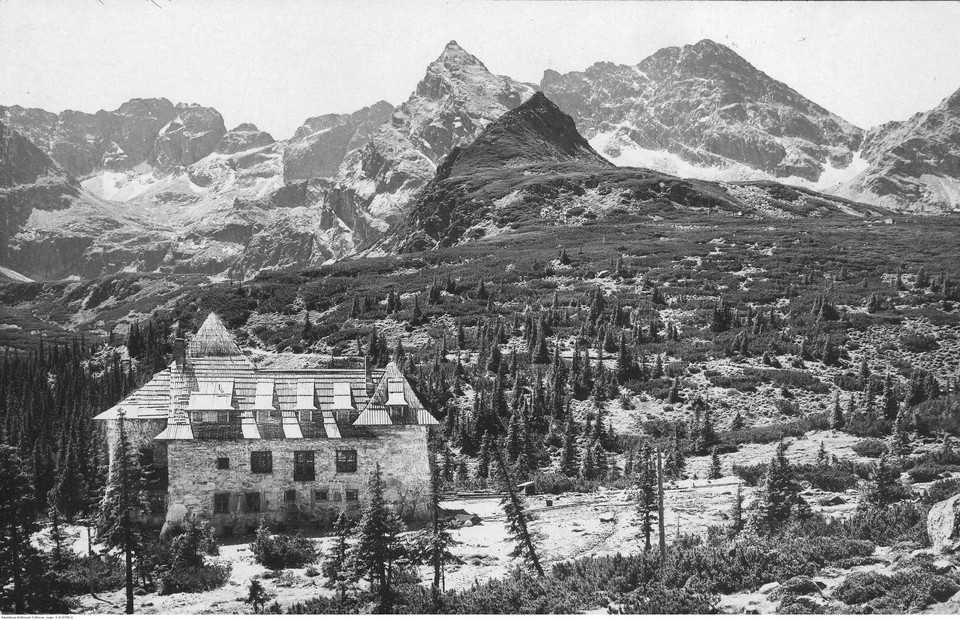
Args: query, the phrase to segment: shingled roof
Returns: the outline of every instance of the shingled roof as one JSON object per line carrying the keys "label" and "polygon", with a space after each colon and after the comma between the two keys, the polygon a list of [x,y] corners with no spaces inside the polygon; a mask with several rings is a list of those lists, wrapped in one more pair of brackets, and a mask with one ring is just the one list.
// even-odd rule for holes
{"label": "shingled roof", "polygon": [[[438,425],[393,362],[384,369],[347,368],[285,367],[266,362],[261,369],[241,352],[229,331],[216,314],[211,313],[189,343],[183,363],[176,360],[116,406],[95,417],[100,420],[117,419],[117,407],[123,407],[127,418],[167,419],[168,427],[157,439],[217,439],[223,432],[207,425],[229,425],[232,433],[244,438],[265,437],[276,432],[287,438],[351,436],[363,426],[402,424]],[[401,390],[409,407],[406,418],[391,420],[386,405],[392,387],[395,394]],[[257,411],[278,416],[284,423],[270,421],[278,428],[263,428],[268,422],[258,421]],[[228,417],[229,422],[208,420],[202,416],[208,410]],[[299,413],[312,410],[317,419],[302,424],[298,421]],[[268,393],[270,407],[265,410],[263,404]],[[206,407],[201,404],[214,400],[217,406]],[[197,413],[201,419],[191,421],[191,413]]]}
{"label": "shingled roof", "polygon": [[229,331],[217,314],[212,311],[190,341],[187,350],[188,358],[243,356]]}

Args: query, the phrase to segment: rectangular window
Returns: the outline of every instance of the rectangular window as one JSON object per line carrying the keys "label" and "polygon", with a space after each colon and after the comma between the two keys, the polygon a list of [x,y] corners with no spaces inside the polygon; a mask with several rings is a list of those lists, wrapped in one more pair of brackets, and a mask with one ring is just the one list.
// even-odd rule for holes
{"label": "rectangular window", "polygon": [[356,489],[346,489],[345,492],[345,499],[348,501],[354,501],[359,499],[359,491]]}
{"label": "rectangular window", "polygon": [[257,513],[261,512],[261,497],[259,493],[245,493],[245,512],[250,513]]}
{"label": "rectangular window", "polygon": [[229,508],[230,494],[226,493],[218,493],[214,495],[214,514],[229,514]]}
{"label": "rectangular window", "polygon": [[336,471],[339,473],[352,473],[357,471],[357,455],[356,450],[337,450],[336,455]]}
{"label": "rectangular window", "polygon": [[268,451],[255,451],[251,453],[251,473],[272,473],[272,452]]}
{"label": "rectangular window", "polygon": [[166,510],[165,503],[165,494],[153,494],[149,497],[150,513],[152,515],[160,515],[165,514]]}
{"label": "rectangular window", "polygon": [[229,457],[217,457],[217,469],[224,470],[229,469]]}
{"label": "rectangular window", "polygon": [[296,490],[286,490],[284,494],[284,500],[287,502],[296,502]]}
{"label": "rectangular window", "polygon": [[315,455],[314,451],[294,451],[294,468],[293,479],[296,481],[311,481],[315,480]]}
{"label": "rectangular window", "polygon": [[328,501],[329,496],[329,492],[326,490],[314,490],[314,497],[316,501]]}

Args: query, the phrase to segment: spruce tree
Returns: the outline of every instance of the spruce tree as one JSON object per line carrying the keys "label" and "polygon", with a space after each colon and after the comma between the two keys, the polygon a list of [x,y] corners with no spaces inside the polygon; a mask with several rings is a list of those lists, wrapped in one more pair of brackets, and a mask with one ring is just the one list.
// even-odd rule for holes
{"label": "spruce tree", "polygon": [[845,425],[845,418],[839,402],[839,391],[835,395],[833,408],[831,414],[830,425],[833,430],[839,431],[844,429]]}
{"label": "spruce tree", "polygon": [[395,561],[400,558],[403,550],[398,539],[401,524],[395,514],[387,507],[384,497],[384,485],[381,465],[377,463],[375,470],[371,475],[368,484],[368,503],[363,512],[357,528],[357,540],[353,550],[353,557],[357,571],[370,577],[372,587],[378,594],[378,613],[389,613],[393,605],[392,589]]}
{"label": "spruce tree", "polygon": [[28,594],[32,587],[34,568],[38,553],[31,543],[31,536],[39,530],[35,514],[36,502],[33,490],[17,449],[0,443],[0,611],[24,614],[28,612]]}
{"label": "spruce tree", "polygon": [[899,498],[900,484],[896,472],[888,464],[887,454],[883,454],[876,465],[873,478],[864,496],[862,505],[871,505],[883,508],[895,502]]}
{"label": "spruce tree", "polygon": [[322,566],[322,574],[326,579],[326,585],[336,589],[342,601],[345,597],[347,589],[352,580],[349,562],[350,558],[350,549],[349,538],[352,532],[352,526],[345,513],[341,512],[334,523],[335,541]]}
{"label": "spruce tree", "polygon": [[433,579],[432,590],[435,601],[445,586],[444,577],[444,566],[452,562],[459,562],[458,558],[449,550],[457,544],[452,534],[447,528],[447,522],[440,519],[440,509],[441,486],[438,474],[435,470],[431,477],[431,527],[422,530],[414,543],[412,550],[413,561],[430,566],[433,570]]}
{"label": "spruce tree", "polygon": [[123,553],[125,566],[126,614],[134,614],[134,588],[133,565],[135,556],[139,556],[143,548],[142,531],[142,524],[139,518],[144,505],[143,493],[143,473],[138,459],[128,441],[126,429],[125,413],[122,408],[118,408],[117,428],[118,436],[108,483],[100,511],[98,531],[100,540],[109,548],[118,550]]}
{"label": "spruce tree", "polygon": [[564,434],[560,460],[560,469],[562,473],[570,477],[575,477],[578,473],[578,462],[577,439],[576,428],[572,419],[572,415],[568,414],[564,429]]}
{"label": "spruce tree", "polygon": [[716,445],[711,449],[711,464],[708,479],[712,480],[722,478],[721,463]]}
{"label": "spruce tree", "polygon": [[793,469],[786,457],[786,444],[781,440],[768,467],[764,482],[754,509],[753,521],[758,531],[769,534],[777,532],[788,520],[796,508],[800,488],[793,475]]}
{"label": "spruce tree", "polygon": [[639,486],[637,498],[641,522],[641,532],[644,537],[644,547],[647,552],[651,549],[651,536],[658,519],[657,474],[651,446],[644,446],[640,458],[640,467]]}
{"label": "spruce tree", "polygon": [[544,574],[532,536],[529,530],[529,517],[526,512],[522,499],[517,492],[512,480],[508,469],[499,448],[494,447],[494,456],[498,463],[502,480],[506,493],[501,503],[507,518],[507,530],[515,545],[510,556],[522,558],[526,564],[534,569],[538,576],[542,578]]}
{"label": "spruce tree", "polygon": [[743,498],[741,485],[738,483],[731,510],[731,523],[730,527],[731,533],[735,536],[738,534],[744,529],[745,523],[743,512]]}

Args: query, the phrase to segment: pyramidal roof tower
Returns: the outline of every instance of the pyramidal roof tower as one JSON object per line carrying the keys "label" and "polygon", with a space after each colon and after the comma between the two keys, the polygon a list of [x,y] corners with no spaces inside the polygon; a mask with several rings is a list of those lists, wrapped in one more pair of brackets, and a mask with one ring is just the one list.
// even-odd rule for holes
{"label": "pyramidal roof tower", "polygon": [[230,357],[243,355],[229,331],[217,314],[211,312],[191,340],[187,348],[188,357],[193,359],[205,357]]}

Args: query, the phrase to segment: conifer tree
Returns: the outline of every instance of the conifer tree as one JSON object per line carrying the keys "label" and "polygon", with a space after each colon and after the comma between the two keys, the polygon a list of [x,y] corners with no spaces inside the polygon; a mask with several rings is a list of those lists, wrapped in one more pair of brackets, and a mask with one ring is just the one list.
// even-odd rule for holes
{"label": "conifer tree", "polygon": [[839,402],[839,391],[835,395],[834,405],[832,409],[830,423],[831,429],[839,431],[844,429],[845,425],[845,418]]}
{"label": "conifer tree", "polygon": [[722,477],[721,464],[716,445],[711,449],[711,464],[708,479],[714,480]]}
{"label": "conifer tree", "polygon": [[122,408],[118,408],[117,428],[118,437],[108,484],[100,511],[98,531],[100,540],[109,548],[118,550],[123,553],[125,566],[126,614],[134,614],[134,583],[133,570],[134,556],[139,556],[142,550],[142,524],[139,518],[143,507],[143,474],[138,459],[129,443],[126,430],[125,413]]}
{"label": "conifer tree", "polygon": [[745,523],[743,512],[743,498],[741,485],[738,483],[731,510],[731,533],[735,536],[743,530]]}
{"label": "conifer tree", "polygon": [[529,521],[522,499],[517,492],[512,480],[508,469],[499,448],[494,448],[494,455],[498,463],[506,493],[501,503],[507,518],[507,530],[515,544],[510,556],[523,558],[525,564],[533,568],[540,578],[544,577],[544,572],[539,560],[538,554],[531,534],[528,527]]}
{"label": "conifer tree", "polygon": [[890,440],[890,453],[898,458],[907,455],[910,451],[909,438],[907,428],[906,411],[899,414],[896,418]]}
{"label": "conifer tree", "polygon": [[778,531],[788,520],[796,508],[800,488],[793,475],[793,469],[786,457],[786,445],[782,440],[778,445],[777,450],[768,467],[764,482],[754,509],[753,522],[758,531],[769,534]]}
{"label": "conifer tree", "polygon": [[352,580],[350,567],[351,549],[349,542],[349,538],[352,532],[352,526],[345,513],[341,512],[334,523],[335,541],[322,566],[322,574],[326,579],[326,586],[335,587],[342,601],[346,596],[346,592]]}
{"label": "conifer tree", "polygon": [[477,465],[477,478],[483,480],[489,479],[490,471],[489,469],[491,460],[492,441],[489,433],[484,432],[481,442]]}
{"label": "conifer tree", "polygon": [[371,475],[368,484],[368,493],[369,501],[363,512],[357,528],[357,540],[352,551],[357,573],[369,575],[372,587],[378,594],[378,613],[388,613],[392,608],[393,600],[392,591],[394,564],[401,556],[403,550],[397,537],[401,526],[398,518],[386,505],[383,492],[384,486],[381,465],[377,463],[375,470]]}
{"label": "conifer tree", "polygon": [[668,403],[674,404],[682,402],[682,398],[680,394],[680,389],[679,376],[675,377],[670,389],[668,396]]}
{"label": "conifer tree", "polygon": [[641,450],[638,498],[638,509],[641,520],[641,532],[644,537],[644,547],[647,552],[651,549],[651,536],[658,519],[657,477],[656,468],[651,447],[647,445]]}
{"label": "conifer tree", "polygon": [[38,553],[31,543],[31,536],[39,530],[35,516],[35,496],[17,449],[0,443],[0,611],[24,614],[28,611],[28,593],[32,585],[32,574]]}
{"label": "conifer tree", "polygon": [[460,560],[449,550],[458,543],[447,528],[446,523],[440,519],[440,509],[441,486],[439,477],[435,469],[431,477],[431,527],[421,531],[412,548],[412,555],[415,562],[431,566],[433,570],[433,579],[432,590],[436,601],[445,586],[444,577],[444,566]]}
{"label": "conifer tree", "polygon": [[596,475],[595,448],[596,445],[594,441],[587,441],[584,445],[581,453],[580,476],[585,479],[590,480],[594,479]]}
{"label": "conifer tree", "polygon": [[577,449],[577,437],[576,428],[573,421],[572,416],[568,413],[564,429],[563,445],[561,450],[560,467],[563,474],[574,478],[578,473],[579,465]]}
{"label": "conifer tree", "polygon": [[882,454],[876,466],[873,478],[864,496],[862,505],[871,505],[883,508],[897,501],[899,494],[900,484],[895,471],[888,464],[887,454]]}
{"label": "conifer tree", "polygon": [[896,393],[896,389],[891,375],[887,373],[884,383],[883,401],[882,408],[884,418],[888,420],[894,420],[898,417],[899,409],[899,404]]}

